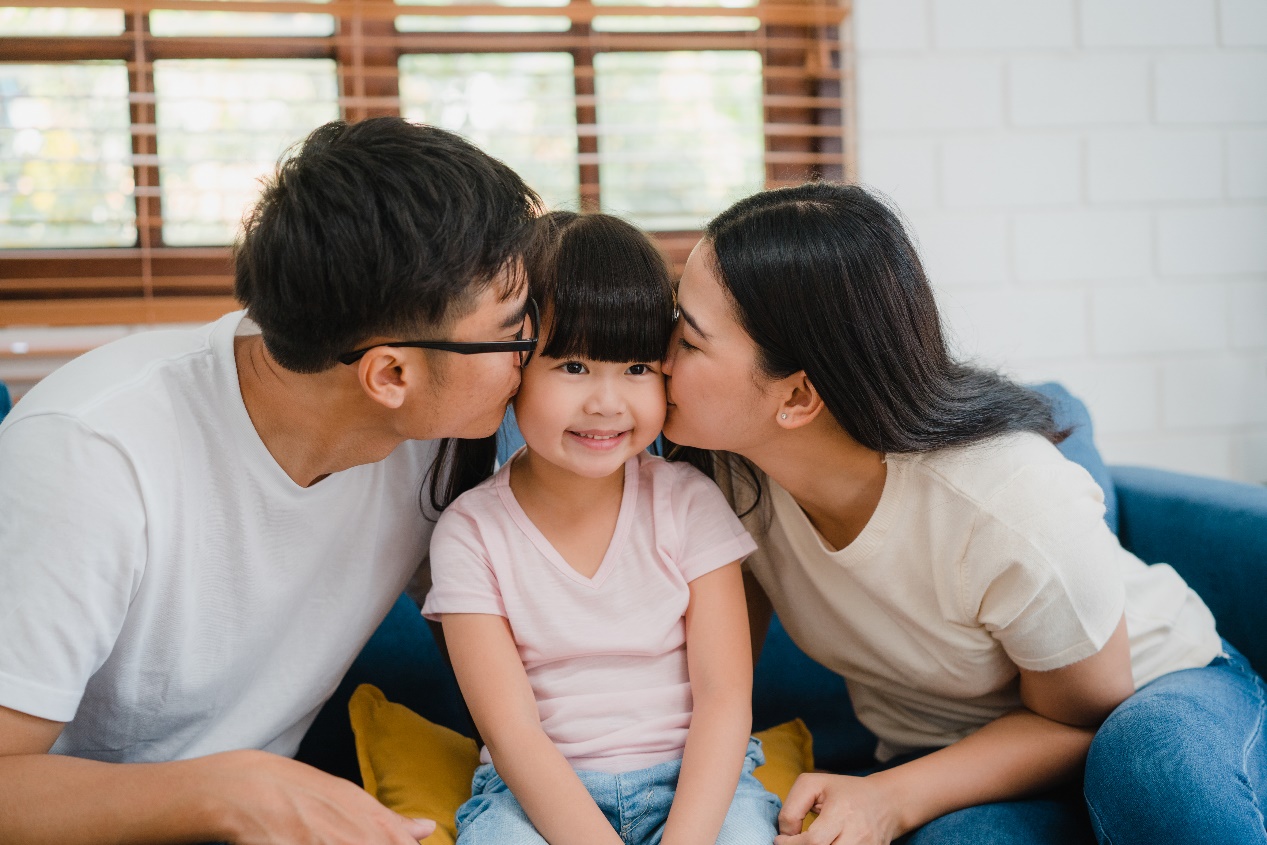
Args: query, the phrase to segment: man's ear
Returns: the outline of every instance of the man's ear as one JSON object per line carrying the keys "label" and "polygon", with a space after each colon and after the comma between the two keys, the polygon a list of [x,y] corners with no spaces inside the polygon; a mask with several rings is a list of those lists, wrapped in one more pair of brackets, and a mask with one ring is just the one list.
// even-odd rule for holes
{"label": "man's ear", "polygon": [[359,385],[369,398],[388,409],[397,410],[405,403],[408,387],[425,376],[421,370],[429,363],[429,356],[423,355],[408,356],[399,348],[380,346],[372,349],[365,354],[358,363],[357,376]]}
{"label": "man's ear", "polygon": [[789,430],[801,427],[813,421],[825,408],[821,397],[803,369],[781,381],[781,389],[784,394],[783,400],[777,409],[776,422],[781,427]]}

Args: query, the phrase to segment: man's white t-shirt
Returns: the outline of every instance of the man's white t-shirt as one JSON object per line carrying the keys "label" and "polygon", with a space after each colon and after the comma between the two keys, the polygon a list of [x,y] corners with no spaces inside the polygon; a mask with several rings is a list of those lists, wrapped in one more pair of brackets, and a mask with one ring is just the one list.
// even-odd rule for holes
{"label": "man's white t-shirt", "polygon": [[[1037,434],[1016,434],[925,454],[887,456],[887,477],[877,509],[860,535],[843,550],[830,548],[788,492],[762,474],[762,503],[743,519],[760,547],[747,561],[791,637],[810,657],[844,677],[859,720],[879,737],[878,759],[916,750],[947,746],[1020,705],[1017,666],[1040,672],[1064,667],[1099,652],[1125,612],[1136,687],[1168,672],[1205,665],[1222,651],[1212,616],[1202,601],[1168,564],[1147,565],[1123,549],[1104,521],[1103,493],[1086,471]],[[742,509],[753,502],[742,473],[721,473],[718,480]]]}
{"label": "man's white t-shirt", "polygon": [[52,751],[111,762],[179,760],[231,749],[258,748],[292,756],[317,711],[426,556],[432,524],[421,513],[420,492],[435,444],[407,441],[383,461],[332,474],[309,488],[298,487],[276,463],[257,434],[241,398],[233,351],[235,335],[254,328],[238,311],[198,330],[155,331],[124,338],[74,360],[28,392],[0,429],[0,706],[67,724]]}

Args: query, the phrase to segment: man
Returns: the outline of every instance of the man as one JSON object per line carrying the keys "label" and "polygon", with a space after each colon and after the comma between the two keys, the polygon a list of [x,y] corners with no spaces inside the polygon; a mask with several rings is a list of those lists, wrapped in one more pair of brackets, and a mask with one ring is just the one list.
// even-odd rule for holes
{"label": "man", "polygon": [[324,700],[426,556],[431,526],[420,504],[437,437],[484,437],[495,432],[535,339],[519,257],[539,200],[511,170],[452,134],[392,118],[323,125],[282,165],[248,220],[236,256],[236,293],[247,309],[198,330],[145,333],[121,340],[73,361],[31,390],[0,429],[0,843],[200,842],[407,845],[430,833],[432,822],[402,819],[350,784],[289,759]]}

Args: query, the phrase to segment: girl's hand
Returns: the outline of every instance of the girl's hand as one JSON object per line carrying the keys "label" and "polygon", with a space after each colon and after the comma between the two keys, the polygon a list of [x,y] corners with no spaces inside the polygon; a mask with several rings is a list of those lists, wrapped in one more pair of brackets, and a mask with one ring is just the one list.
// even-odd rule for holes
{"label": "girl's hand", "polygon": [[[779,815],[779,835],[774,840],[774,845],[886,845],[901,833],[896,804],[878,780],[872,778],[813,773],[798,776]],[[808,829],[802,832],[803,820],[811,810],[820,814]]]}

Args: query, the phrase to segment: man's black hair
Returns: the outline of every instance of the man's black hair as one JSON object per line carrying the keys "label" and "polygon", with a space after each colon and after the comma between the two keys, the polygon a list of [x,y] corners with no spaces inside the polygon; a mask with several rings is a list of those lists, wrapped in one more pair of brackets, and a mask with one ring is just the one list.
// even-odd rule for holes
{"label": "man's black hair", "polygon": [[[452,132],[391,117],[381,117],[350,124],[338,120],[319,127],[285,156],[246,220],[235,254],[235,294],[261,329],[267,349],[280,365],[299,373],[316,373],[336,365],[337,356],[371,338],[428,339],[450,321],[461,317],[502,269],[516,269],[541,201],[513,170]],[[506,298],[522,291],[523,278],[516,272],[507,279]]]}

